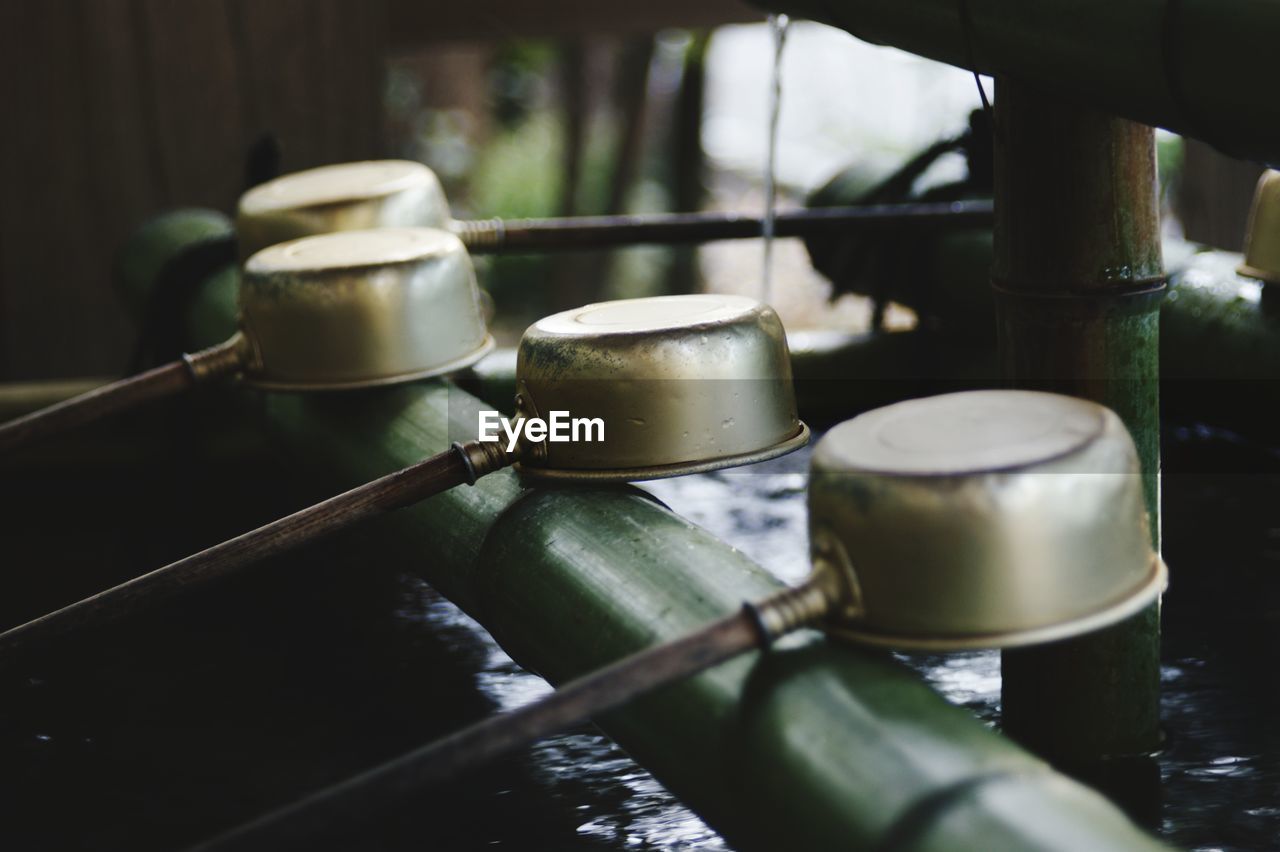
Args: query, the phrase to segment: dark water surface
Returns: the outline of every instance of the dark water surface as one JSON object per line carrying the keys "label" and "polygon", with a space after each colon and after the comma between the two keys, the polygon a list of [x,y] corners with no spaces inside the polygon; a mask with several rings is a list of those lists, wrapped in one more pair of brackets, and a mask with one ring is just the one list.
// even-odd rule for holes
{"label": "dark water surface", "polygon": [[[476,624],[398,565],[378,557],[379,528],[374,524],[312,548],[157,616],[0,674],[0,849],[146,850],[179,848],[497,710],[512,708],[547,692],[546,683],[516,667]],[[1273,683],[1280,669],[1280,459],[1222,432],[1171,428],[1166,432],[1165,555],[1174,578],[1165,602],[1164,720],[1168,745],[1158,757],[1158,829],[1175,845],[1200,849],[1280,849],[1280,701]],[[307,493],[304,474],[263,454],[194,455],[177,440],[116,463],[4,471],[0,491],[5,547],[0,583],[0,624],[8,625],[298,507]],[[337,849],[726,850],[719,837],[609,742],[587,726],[468,778],[369,833],[326,839]],[[791,582],[807,572],[802,466],[793,459],[758,472],[713,474],[650,484],[653,494]],[[908,658],[943,694],[998,723],[998,654]]]}

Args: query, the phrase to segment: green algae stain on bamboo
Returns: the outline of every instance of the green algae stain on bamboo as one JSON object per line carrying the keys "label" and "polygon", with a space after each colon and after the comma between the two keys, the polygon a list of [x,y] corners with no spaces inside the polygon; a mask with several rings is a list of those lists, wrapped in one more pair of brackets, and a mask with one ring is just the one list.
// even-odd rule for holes
{"label": "green algae stain on bamboo", "polygon": [[[1159,543],[1159,401],[1158,378],[1159,304],[1163,289],[1154,141],[1151,128],[1056,100],[1035,87],[1001,77],[996,105],[996,223],[993,277],[997,286],[999,345],[1005,378],[1016,385],[1083,396],[1113,408],[1126,424],[1139,451],[1153,543]],[[1003,706],[1005,730],[1043,754],[1084,766],[1109,757],[1150,752],[1159,744],[1159,606],[1153,606],[1140,615],[1099,633],[1039,648],[1003,653]]]}

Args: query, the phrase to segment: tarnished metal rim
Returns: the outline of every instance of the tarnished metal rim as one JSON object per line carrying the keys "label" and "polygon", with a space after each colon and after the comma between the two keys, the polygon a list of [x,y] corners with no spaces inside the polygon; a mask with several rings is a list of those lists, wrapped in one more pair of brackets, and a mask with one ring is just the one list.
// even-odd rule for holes
{"label": "tarnished metal rim", "polygon": [[645,481],[706,472],[761,462],[781,456],[804,447],[810,441],[810,429],[801,421],[798,432],[793,436],[763,450],[719,458],[707,461],[624,469],[562,469],[531,467],[524,464],[516,464],[516,469],[522,476],[532,480],[563,482],[622,482]]}
{"label": "tarnished metal rim", "polygon": [[1043,644],[1073,637],[1109,626],[1139,612],[1158,597],[1167,586],[1167,567],[1161,558],[1157,556],[1152,559],[1150,572],[1141,585],[1113,604],[1085,616],[1034,629],[995,633],[924,637],[863,630],[841,626],[827,628],[828,634],[841,640],[905,651],[947,651],[1007,648]]}
{"label": "tarnished metal rim", "polygon": [[344,382],[278,382],[256,378],[250,373],[246,373],[242,381],[244,385],[257,389],[277,391],[307,391],[352,390],[385,386],[447,375],[472,365],[491,352],[495,346],[494,338],[489,333],[479,347],[466,355],[428,370],[397,374],[376,379]]}

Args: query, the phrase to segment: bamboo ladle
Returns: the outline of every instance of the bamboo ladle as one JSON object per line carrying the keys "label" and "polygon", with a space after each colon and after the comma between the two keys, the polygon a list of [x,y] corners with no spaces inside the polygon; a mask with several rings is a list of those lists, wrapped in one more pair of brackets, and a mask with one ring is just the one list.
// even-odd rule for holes
{"label": "bamboo ladle", "polygon": [[475,274],[467,251],[453,234],[431,228],[387,228],[326,234],[270,246],[254,254],[245,264],[239,290],[240,331],[224,343],[0,425],[0,452],[11,451],[32,441],[222,377],[237,376],[252,387],[306,391],[366,388],[452,373],[482,358],[494,345],[485,325]]}

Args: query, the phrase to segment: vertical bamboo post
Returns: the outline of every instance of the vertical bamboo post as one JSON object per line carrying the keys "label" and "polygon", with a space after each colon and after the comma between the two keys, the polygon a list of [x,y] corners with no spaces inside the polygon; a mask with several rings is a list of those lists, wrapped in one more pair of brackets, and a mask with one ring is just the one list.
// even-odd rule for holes
{"label": "vertical bamboo post", "polygon": [[[1160,245],[1154,141],[1152,128],[1050,98],[1035,87],[1001,78],[996,109],[996,215],[993,281],[996,290],[1000,357],[1005,378],[1018,386],[1062,392],[1102,402],[1117,412],[1131,431],[1141,460],[1154,544],[1159,540],[1158,310],[1165,283]],[[1091,635],[1038,648],[1007,651],[1003,656],[1003,719],[1006,732],[1047,757],[1079,767],[1102,758],[1152,751],[1159,741],[1159,604],[1122,623]]]}

